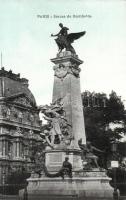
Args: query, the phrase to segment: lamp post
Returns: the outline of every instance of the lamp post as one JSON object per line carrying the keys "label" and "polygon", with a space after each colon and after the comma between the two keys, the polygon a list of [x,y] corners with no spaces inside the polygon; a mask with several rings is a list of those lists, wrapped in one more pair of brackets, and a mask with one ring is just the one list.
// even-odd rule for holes
{"label": "lamp post", "polygon": [[113,178],[114,186],[113,199],[115,200],[119,200],[117,189],[117,182],[116,175],[116,171],[119,166],[119,163],[117,159],[117,143],[115,140],[112,144],[113,161],[112,159],[111,163],[111,166],[113,170],[114,174]]}

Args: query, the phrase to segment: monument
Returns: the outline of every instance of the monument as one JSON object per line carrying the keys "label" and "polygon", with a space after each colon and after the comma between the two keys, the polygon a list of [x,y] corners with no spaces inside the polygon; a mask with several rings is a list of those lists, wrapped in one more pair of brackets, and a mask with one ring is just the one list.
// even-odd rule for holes
{"label": "monument", "polygon": [[[86,151],[86,142],[85,129],[80,87],[80,72],[81,70],[79,66],[84,62],[79,59],[74,49],[71,45],[72,42],[82,36],[86,33],[85,31],[77,33],[68,34],[68,28],[63,26],[63,24],[59,24],[61,28],[60,32],[55,35],[52,34],[51,36],[58,36],[55,40],[59,48],[59,51],[56,57],[50,60],[54,63],[54,82],[52,103],[49,105],[39,107],[40,111],[44,114],[44,117],[47,123],[43,128],[43,133],[45,137],[47,144],[45,151],[45,159],[46,173],[38,177],[33,174],[29,180],[28,178],[28,188],[27,188],[29,200],[45,198],[46,199],[81,199],[81,198],[86,200],[91,199],[95,200],[102,199],[107,200],[112,199],[112,190],[109,184],[109,179],[106,175],[104,170],[100,171],[97,165],[93,170],[84,170],[84,162],[83,162],[85,158],[82,159],[82,151]],[[61,172],[63,161],[67,158],[72,166],[72,176],[67,177],[66,175],[64,179],[57,175]],[[81,141],[81,144],[78,142]],[[65,51],[61,50],[65,49]]]}

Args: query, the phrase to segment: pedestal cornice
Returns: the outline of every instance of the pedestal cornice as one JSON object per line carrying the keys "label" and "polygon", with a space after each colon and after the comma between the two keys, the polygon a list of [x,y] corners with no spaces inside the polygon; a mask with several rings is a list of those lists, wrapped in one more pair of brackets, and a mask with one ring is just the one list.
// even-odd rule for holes
{"label": "pedestal cornice", "polygon": [[72,54],[71,52],[67,51],[63,52],[59,53],[61,54],[57,54],[57,57],[50,60],[55,64],[58,64],[68,62],[68,61],[72,63],[77,63],[75,64],[79,65],[83,63],[82,59],[81,61],[76,54]]}

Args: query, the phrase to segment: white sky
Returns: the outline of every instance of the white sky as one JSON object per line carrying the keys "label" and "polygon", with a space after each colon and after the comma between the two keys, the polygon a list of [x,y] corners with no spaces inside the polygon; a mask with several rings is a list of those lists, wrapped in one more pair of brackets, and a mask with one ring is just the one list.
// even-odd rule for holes
{"label": "white sky", "polygon": [[[88,90],[92,91],[109,93],[113,90],[116,91],[119,96],[126,100],[126,24],[126,1],[120,0],[111,1],[107,0],[49,0],[0,0],[0,50],[3,54],[3,65],[7,70],[12,69],[14,73],[20,73],[22,77],[29,79],[30,88],[36,99],[38,105],[43,104],[50,103],[52,98],[53,78],[53,63],[51,63],[50,59],[55,57],[57,52],[57,47],[55,43],[54,38],[50,37],[51,33],[56,33],[60,30],[58,24],[61,22],[71,30],[68,32],[78,32],[86,30],[87,34],[73,44],[74,47],[80,59],[85,62],[81,65],[81,91]],[[56,19],[52,17],[48,19],[38,18],[37,15],[45,15],[43,14],[56,15],[75,15],[73,14],[82,15],[91,15],[91,18],[87,17],[83,18]]]}

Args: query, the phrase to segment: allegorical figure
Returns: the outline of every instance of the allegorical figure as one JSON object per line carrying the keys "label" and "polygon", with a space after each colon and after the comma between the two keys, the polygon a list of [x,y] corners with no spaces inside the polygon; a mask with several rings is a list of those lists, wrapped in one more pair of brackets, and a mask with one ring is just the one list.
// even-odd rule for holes
{"label": "allegorical figure", "polygon": [[51,128],[50,132],[51,138],[51,143],[54,144],[54,141],[56,136],[56,134],[61,142],[62,133],[60,127],[60,115],[59,114],[55,112],[55,116],[53,117],[49,117],[45,116],[44,119],[46,119],[46,120],[51,122]]}
{"label": "allegorical figure", "polygon": [[[47,121],[47,124],[42,126],[41,128],[45,137],[46,141],[51,148],[55,148],[55,144],[62,145],[60,146],[65,145],[70,144],[70,143],[72,139],[69,133],[69,129],[71,126],[68,122],[65,116],[65,110],[63,109],[63,105],[61,97],[60,99],[58,99],[49,106],[48,105],[42,106],[39,107],[40,111],[44,114],[43,118]],[[66,142],[67,139],[67,143]],[[68,142],[69,140],[69,144]]]}
{"label": "allegorical figure", "polygon": [[68,34],[69,27],[68,29],[66,26],[65,28],[61,22],[59,25],[61,29],[58,34],[52,34],[50,35],[55,37],[56,35],[57,37],[55,40],[59,48],[59,54],[65,47],[66,51],[70,51],[74,54],[76,53],[74,49],[71,44],[72,42],[73,44],[74,40],[78,39],[86,33],[85,31],[76,33],[72,33]]}
{"label": "allegorical figure", "polygon": [[95,154],[94,156],[94,151],[102,153],[103,153],[105,152],[93,146],[90,141],[88,141],[86,147],[87,147],[86,152],[87,150],[86,154],[86,158],[91,159],[93,161],[94,161],[95,166],[98,168],[99,168],[98,162],[98,158]]}
{"label": "allegorical figure", "polygon": [[98,158],[94,153],[94,151],[102,153],[103,153],[105,152],[93,146],[90,141],[89,142],[88,140],[86,145],[84,144],[82,144],[82,140],[81,138],[78,142],[78,144],[79,146],[82,151],[82,160],[87,159],[89,163],[89,159],[91,161],[91,165],[96,167],[99,168],[98,162]]}

